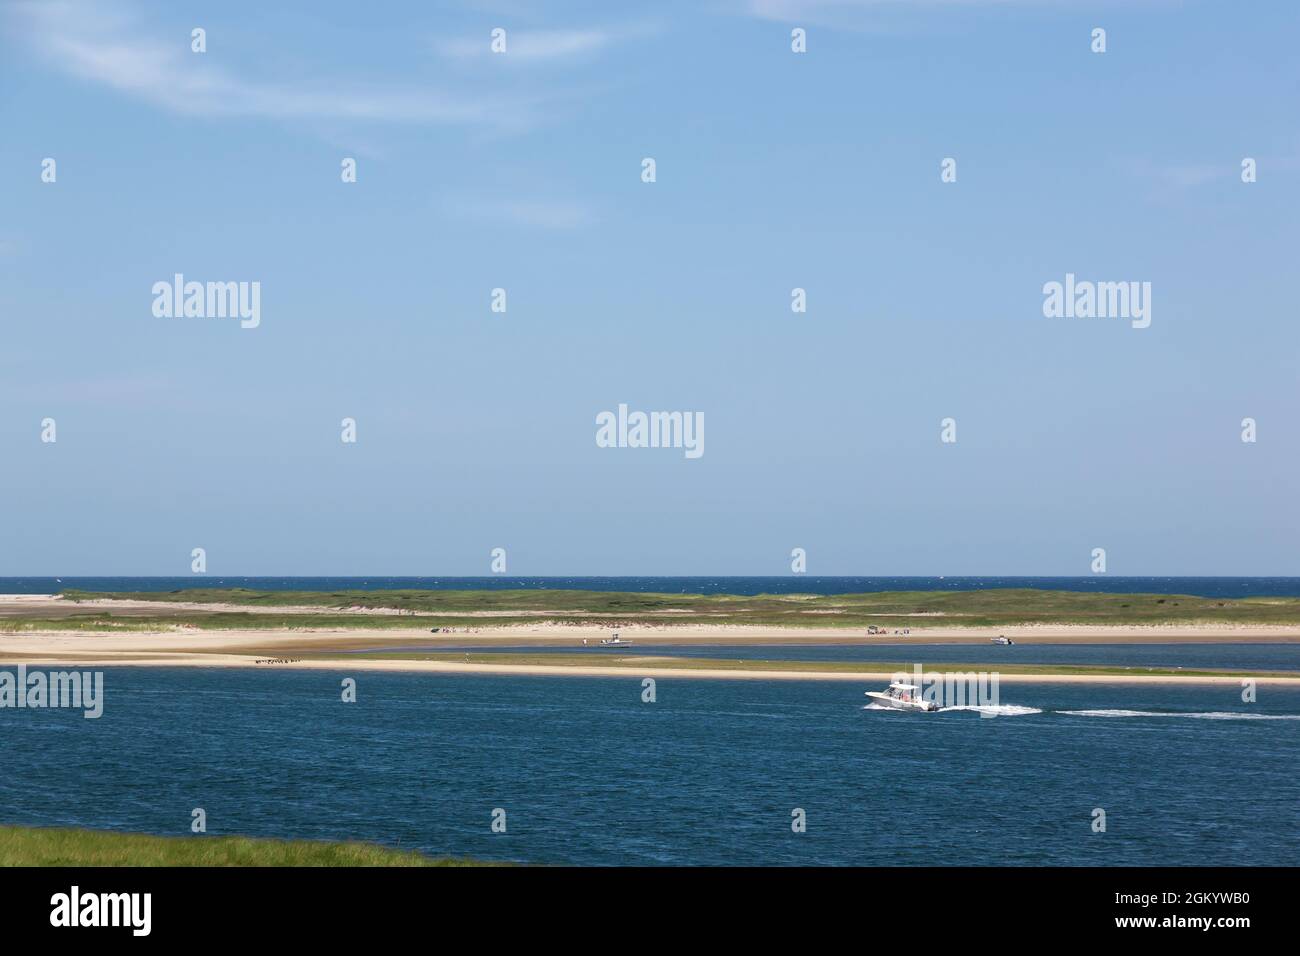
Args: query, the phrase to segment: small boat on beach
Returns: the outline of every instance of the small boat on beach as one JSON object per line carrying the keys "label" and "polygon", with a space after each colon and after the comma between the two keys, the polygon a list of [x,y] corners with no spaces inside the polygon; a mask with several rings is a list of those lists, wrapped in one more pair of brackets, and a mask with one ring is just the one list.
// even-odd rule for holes
{"label": "small boat on beach", "polygon": [[631,641],[626,641],[621,639],[618,633],[614,633],[610,638],[604,638],[600,640],[600,645],[605,647],[618,646],[626,646],[631,644]]}
{"label": "small boat on beach", "polygon": [[1000,635],[997,637],[991,639],[991,643],[995,645],[1010,646],[1014,646],[1014,641],[1004,635]]}
{"label": "small boat on beach", "polygon": [[921,696],[917,685],[895,682],[890,684],[886,692],[865,692],[865,696],[871,698],[873,702],[879,705],[895,709],[910,711],[931,712],[939,710],[937,702],[924,700]]}

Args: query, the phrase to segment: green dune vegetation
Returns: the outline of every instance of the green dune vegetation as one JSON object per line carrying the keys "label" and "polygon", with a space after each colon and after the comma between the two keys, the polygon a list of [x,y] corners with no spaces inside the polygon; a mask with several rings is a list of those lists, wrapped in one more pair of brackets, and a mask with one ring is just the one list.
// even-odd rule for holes
{"label": "green dune vegetation", "polygon": [[192,836],[174,837],[77,829],[55,829],[0,826],[0,866],[174,866],[355,867],[388,866],[411,867],[487,865],[467,860],[428,857],[416,852],[395,850],[371,844],[352,842],[287,841],[241,837]]}
{"label": "green dune vegetation", "polygon": [[[1019,589],[889,592],[839,595],[708,595],[551,590],[451,591],[407,590],[311,592],[232,589],[188,589],[153,593],[64,591],[61,600],[37,609],[14,608],[0,619],[0,629],[12,631],[43,629],[156,629],[161,625],[207,629],[485,627],[549,622],[614,627],[641,624],[739,624],[782,627],[890,628],[936,626],[994,627],[1027,624],[1139,625],[1216,624],[1300,625],[1300,598],[1260,597],[1228,599],[1171,594],[1123,594]],[[130,608],[81,602],[132,601]]]}

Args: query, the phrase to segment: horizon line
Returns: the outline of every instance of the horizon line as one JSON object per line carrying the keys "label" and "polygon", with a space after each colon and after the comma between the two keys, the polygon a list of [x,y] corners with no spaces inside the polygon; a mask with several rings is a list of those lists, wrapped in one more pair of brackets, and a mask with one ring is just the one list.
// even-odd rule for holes
{"label": "horizon line", "polygon": [[1248,579],[1257,578],[1300,579],[1300,574],[1033,574],[1010,573],[976,574],[813,574],[788,572],[784,574],[673,574],[669,573],[603,574],[578,573],[566,574],[422,574],[394,573],[352,574],[222,574],[202,573],[149,574],[133,573],[0,575],[0,581],[47,578],[56,580],[96,578],[192,578],[197,581],[207,580],[275,578],[294,579],[328,578],[349,579],[386,578],[484,580],[504,580],[584,578],[618,579],[665,578],[706,580],[759,578],[786,580],[866,579],[879,578],[906,579],[956,579],[999,578],[1104,580],[1108,579],[1163,578],[1171,579],[1226,578]]}

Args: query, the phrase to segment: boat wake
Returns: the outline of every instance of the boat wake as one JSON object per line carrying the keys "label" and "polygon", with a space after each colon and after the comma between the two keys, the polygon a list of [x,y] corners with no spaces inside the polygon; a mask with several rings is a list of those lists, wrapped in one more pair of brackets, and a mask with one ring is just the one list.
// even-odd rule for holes
{"label": "boat wake", "polygon": [[[1030,707],[1014,705],[966,705],[939,708],[938,713],[966,711],[983,713],[992,716],[1016,716],[1043,713],[1041,709]],[[896,708],[885,705],[872,703],[864,706],[863,710],[888,711],[899,713],[905,712]]]}
{"label": "boat wake", "polygon": [[[1058,710],[1051,713],[1068,716],[1115,718],[1135,717],[1166,718],[1185,718],[1211,720],[1271,720],[1294,721],[1300,720],[1300,714],[1263,714],[1236,712],[1195,712],[1149,711],[1122,709],[1087,709],[1083,710]],[[938,713],[969,711],[991,716],[1018,716],[1044,713],[1042,709],[1019,705],[963,705],[938,708]],[[864,710],[904,713],[904,711],[885,705],[872,703],[864,706]]]}
{"label": "boat wake", "polygon": [[1017,716],[1043,713],[1041,709],[1032,707],[1016,705],[961,705],[940,708],[940,713],[962,711],[968,711],[995,716]]}
{"label": "boat wake", "polygon": [[1057,711],[1058,714],[1073,716],[1118,718],[1118,717],[1175,717],[1217,720],[1300,720],[1300,715],[1282,715],[1233,712],[1161,712],[1118,709],[1096,709],[1092,710]]}

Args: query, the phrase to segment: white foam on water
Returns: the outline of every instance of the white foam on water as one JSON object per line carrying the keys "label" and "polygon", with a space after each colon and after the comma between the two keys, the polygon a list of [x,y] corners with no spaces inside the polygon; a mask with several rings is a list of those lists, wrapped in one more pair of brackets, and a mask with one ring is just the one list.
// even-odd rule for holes
{"label": "white foam on water", "polygon": [[1232,712],[1157,712],[1115,709],[1098,709],[1094,710],[1060,711],[1055,712],[1064,715],[1094,717],[1178,717],[1198,719],[1233,720],[1300,720],[1300,715],[1281,715]]}
{"label": "white foam on water", "polygon": [[964,705],[939,708],[939,712],[970,711],[997,716],[1014,716],[1036,714],[1042,713],[1042,709],[1017,705]]}

